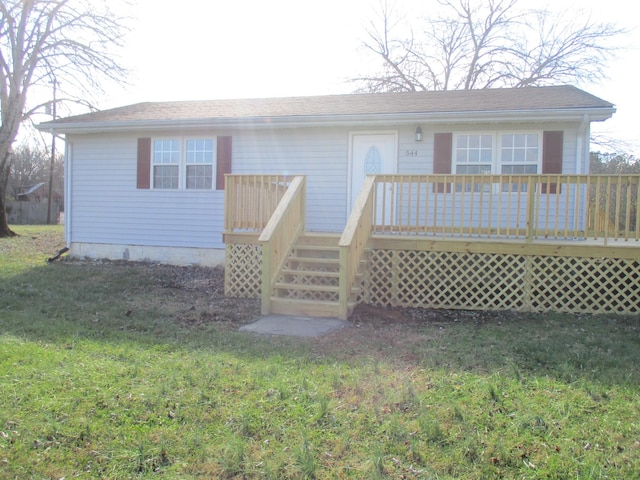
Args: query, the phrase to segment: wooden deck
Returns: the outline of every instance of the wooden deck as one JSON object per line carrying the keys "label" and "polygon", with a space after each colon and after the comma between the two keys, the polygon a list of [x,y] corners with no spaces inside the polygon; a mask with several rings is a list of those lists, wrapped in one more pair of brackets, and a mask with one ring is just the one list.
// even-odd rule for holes
{"label": "wooden deck", "polygon": [[263,313],[275,312],[346,318],[359,301],[375,305],[480,310],[502,309],[588,313],[613,312],[627,314],[640,313],[640,224],[638,176],[566,176],[560,175],[498,176],[369,176],[342,233],[320,235],[305,231],[304,177],[230,175],[227,179],[227,248],[225,287],[226,295],[261,298]]}

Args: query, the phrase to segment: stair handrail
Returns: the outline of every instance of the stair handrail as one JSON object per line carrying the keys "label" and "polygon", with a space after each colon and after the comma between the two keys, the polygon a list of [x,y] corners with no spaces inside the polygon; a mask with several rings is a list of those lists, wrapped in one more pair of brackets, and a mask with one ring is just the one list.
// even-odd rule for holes
{"label": "stair handrail", "polygon": [[276,279],[286,260],[288,254],[305,227],[306,204],[306,181],[304,176],[295,176],[290,183],[289,187],[276,208],[258,239],[259,243],[262,244],[262,263],[261,306],[262,314],[268,314],[271,310],[271,295]]}
{"label": "stair handrail", "polygon": [[376,180],[376,176],[367,176],[360,192],[354,204],[346,225],[339,241],[340,261],[339,294],[339,315],[340,319],[347,319],[348,313],[350,291],[357,275],[359,262],[363,255],[372,230],[374,203],[374,189]]}

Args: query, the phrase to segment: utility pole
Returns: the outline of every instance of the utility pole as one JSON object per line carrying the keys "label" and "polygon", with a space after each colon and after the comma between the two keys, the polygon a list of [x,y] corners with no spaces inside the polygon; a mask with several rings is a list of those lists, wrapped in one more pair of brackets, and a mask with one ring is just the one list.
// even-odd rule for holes
{"label": "utility pole", "polygon": [[[49,177],[48,196],[47,224],[52,224],[52,204],[53,190],[52,186],[53,182],[55,159],[56,152],[55,139],[55,132],[53,128],[51,132],[52,133],[51,156]],[[52,112],[53,120],[57,119],[56,118],[56,99],[57,81],[55,75],[53,78],[53,93]]]}

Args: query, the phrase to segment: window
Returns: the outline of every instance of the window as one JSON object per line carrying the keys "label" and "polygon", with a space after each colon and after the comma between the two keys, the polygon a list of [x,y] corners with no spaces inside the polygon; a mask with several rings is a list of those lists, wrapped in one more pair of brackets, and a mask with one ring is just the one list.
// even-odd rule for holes
{"label": "window", "polygon": [[455,154],[456,168],[456,174],[490,174],[492,170],[493,156],[493,137],[490,135],[477,135],[460,135],[457,137]]}
{"label": "window", "polygon": [[215,152],[215,141],[211,139],[154,139],[152,143],[152,176],[154,189],[213,189]]}
{"label": "window", "polygon": [[209,139],[191,139],[186,141],[186,189],[211,189],[213,182],[213,163],[214,159],[213,150],[213,140]]}
{"label": "window", "polygon": [[[538,166],[540,161],[539,134],[503,134],[501,137],[501,173],[505,175],[517,175],[534,174],[538,173]],[[502,192],[514,191],[527,192],[527,184],[502,184]]]}
{"label": "window", "polygon": [[539,149],[538,145],[539,139],[539,135],[535,134],[502,134],[501,160],[502,160],[501,174],[536,174],[539,161]]}
{"label": "window", "polygon": [[[493,136],[484,134],[457,135],[455,152],[456,174],[471,175],[490,174],[492,170],[493,158]],[[491,187],[486,183],[483,188],[480,183],[473,184],[469,183],[462,184],[458,183],[456,186],[456,191],[474,192],[487,191]]]}
{"label": "window", "polygon": [[179,189],[179,142],[176,140],[155,140],[153,144],[153,182],[154,188],[165,189]]}
{"label": "window", "polygon": [[[453,154],[454,171],[456,174],[471,175],[499,174],[508,175],[522,175],[539,173],[541,160],[540,133],[501,133],[497,134],[483,133],[477,134],[461,134],[455,135]],[[456,191],[477,192],[490,190],[490,185],[482,183],[461,183],[456,186]],[[502,185],[502,191],[526,191],[526,185]]]}

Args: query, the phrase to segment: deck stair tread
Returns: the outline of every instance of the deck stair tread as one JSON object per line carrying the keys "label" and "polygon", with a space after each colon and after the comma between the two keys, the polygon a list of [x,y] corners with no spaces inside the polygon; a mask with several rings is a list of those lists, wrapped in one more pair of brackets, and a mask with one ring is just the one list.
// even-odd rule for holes
{"label": "deck stair tread", "polygon": [[[270,297],[271,305],[271,312],[284,314],[316,316],[339,316],[340,276],[340,248],[338,244],[340,236],[333,234],[306,233],[301,235],[293,247],[280,272]],[[354,300],[360,291],[360,287],[350,289],[350,300],[348,306],[349,314],[353,309],[355,305]],[[359,285],[364,275],[360,272],[356,277],[355,285]],[[360,264],[365,265],[366,261]]]}
{"label": "deck stair tread", "polygon": [[339,278],[339,272],[335,271],[317,271],[313,270],[293,269],[283,269],[282,272],[283,275],[300,276],[314,276],[332,278]]}
{"label": "deck stair tread", "polygon": [[[272,313],[293,315],[302,315],[316,317],[335,317],[339,316],[339,302],[335,301],[327,301],[319,302],[311,300],[297,300],[293,301],[286,299],[276,297],[271,300],[271,309]],[[350,302],[348,306],[349,313],[351,313],[355,307],[355,302]],[[296,311],[292,313],[292,308]]]}
{"label": "deck stair tread", "polygon": [[336,252],[339,252],[339,246],[335,245],[336,246],[330,245],[323,245],[301,244],[297,244],[295,247],[296,250],[312,250],[312,251],[316,250]]}
{"label": "deck stair tread", "polygon": [[279,289],[288,290],[305,290],[319,292],[331,292],[338,293],[339,291],[338,285],[327,285],[307,284],[289,283],[283,282],[279,282],[275,284],[275,288]]}
{"label": "deck stair tread", "polygon": [[333,258],[308,257],[302,257],[294,255],[290,255],[287,262],[311,263],[322,263],[328,265],[339,265],[339,259]]}

